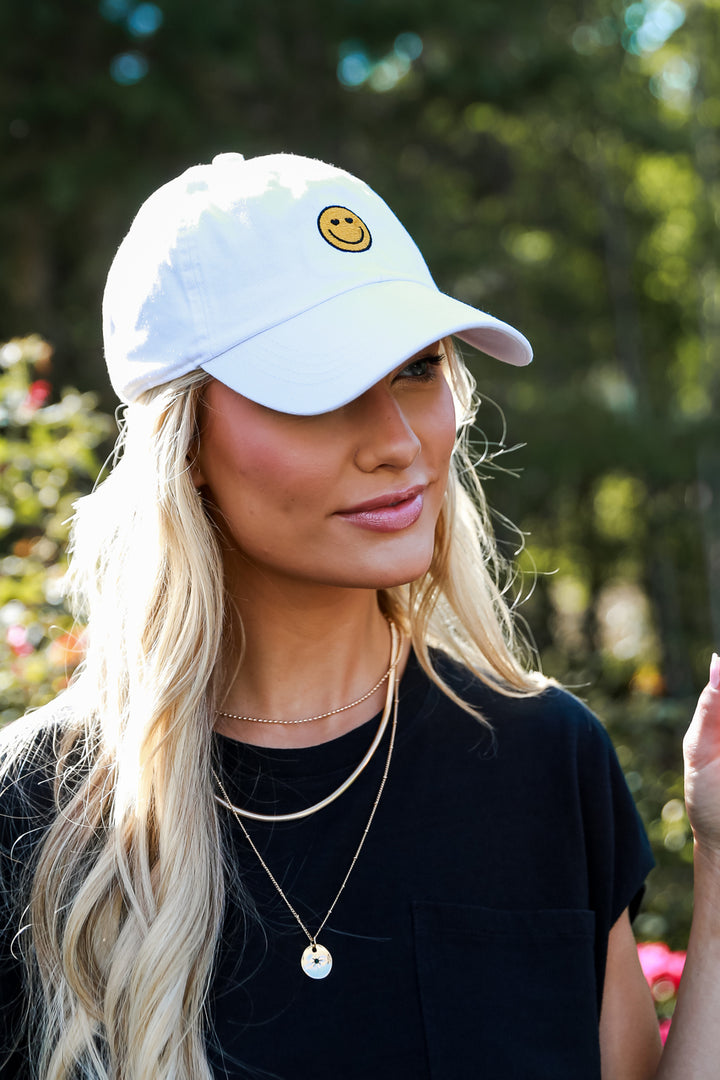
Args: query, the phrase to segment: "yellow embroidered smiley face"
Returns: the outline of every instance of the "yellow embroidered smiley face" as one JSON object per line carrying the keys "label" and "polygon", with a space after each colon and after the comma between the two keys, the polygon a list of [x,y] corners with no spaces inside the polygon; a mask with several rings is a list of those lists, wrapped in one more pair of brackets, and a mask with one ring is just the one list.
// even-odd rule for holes
{"label": "yellow embroidered smiley face", "polygon": [[352,211],[345,207],[339,206],[331,206],[325,208],[319,215],[317,223],[321,235],[330,245],[342,251],[352,251],[359,252],[367,250],[371,246],[372,238],[369,229],[362,219]]}

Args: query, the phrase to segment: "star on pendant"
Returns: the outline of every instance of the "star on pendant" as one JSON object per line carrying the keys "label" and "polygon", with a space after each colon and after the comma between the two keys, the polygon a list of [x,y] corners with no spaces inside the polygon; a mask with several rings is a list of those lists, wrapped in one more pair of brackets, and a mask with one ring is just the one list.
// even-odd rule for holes
{"label": "star on pendant", "polygon": [[332,967],[332,957],[330,953],[324,946],[313,943],[307,947],[303,953],[301,960],[301,966],[306,975],[314,979],[323,979],[329,974]]}

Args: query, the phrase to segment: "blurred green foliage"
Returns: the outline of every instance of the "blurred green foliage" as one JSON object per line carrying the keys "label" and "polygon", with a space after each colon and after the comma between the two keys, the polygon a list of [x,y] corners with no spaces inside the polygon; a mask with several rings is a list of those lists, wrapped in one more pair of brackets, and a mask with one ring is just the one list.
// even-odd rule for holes
{"label": "blurred green foliage", "polygon": [[694,700],[659,699],[637,690],[621,701],[608,701],[605,694],[596,692],[588,696],[590,704],[602,715],[617,750],[619,759],[649,834],[657,865],[648,878],[646,895],[634,928],[637,936],[644,940],[664,940],[674,949],[686,949],[692,910],[692,837],[683,802],[682,762],[682,737],[694,707]]}
{"label": "blurred green foliage", "polygon": [[[53,383],[95,391],[106,412],[115,406],[100,363],[100,295],[109,260],[143,197],[188,165],[229,149],[254,154],[286,150],[322,157],[361,175],[384,196],[416,237],[440,286],[520,326],[534,342],[537,362],[522,371],[470,357],[483,400],[478,421],[491,448],[528,444],[498,458],[486,481],[504,551],[519,555],[527,598],[522,610],[534,633],[544,669],[581,693],[606,718],[655,843],[659,867],[651,881],[643,931],[682,946],[689,908],[689,832],[680,811],[680,740],[720,631],[720,435],[716,419],[720,384],[720,275],[716,251],[720,216],[720,5],[719,0],[515,0],[509,5],[462,0],[218,0],[200,5],[188,0],[27,1],[0,6],[0,281],[5,337],[33,329],[55,344]],[[57,544],[65,505],[92,480],[86,437],[102,439],[91,404],[64,421],[81,454],[75,461],[47,454],[10,480],[0,474],[14,522],[2,541],[5,558],[27,560],[28,574],[6,572],[4,603],[25,604],[21,623],[47,644],[50,621],[68,630],[68,617],[42,594],[43,571],[63,564],[38,538]],[[8,715],[21,707],[20,672],[36,702],[62,675],[48,673],[33,681],[35,656],[13,657]],[[41,456],[44,415],[40,407],[22,430]],[[522,536],[504,527],[503,517],[518,523]]]}
{"label": "blurred green foliage", "polygon": [[93,394],[66,390],[53,402],[51,348],[39,336],[8,341],[0,350],[0,724],[21,716],[27,707],[41,705],[61,689],[81,655],[82,628],[75,626],[62,598],[62,579],[66,565],[67,526],[75,500],[89,491],[99,470],[98,447],[107,442],[114,425],[109,417],[97,411]]}

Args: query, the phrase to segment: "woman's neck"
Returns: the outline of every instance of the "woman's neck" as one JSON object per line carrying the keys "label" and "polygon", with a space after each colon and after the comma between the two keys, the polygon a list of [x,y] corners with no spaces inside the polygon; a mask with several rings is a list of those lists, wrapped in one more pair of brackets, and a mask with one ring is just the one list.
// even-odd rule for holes
{"label": "woman's neck", "polygon": [[[222,734],[257,745],[286,747],[315,745],[333,739],[370,719],[383,708],[389,680],[384,681],[366,697],[390,665],[390,628],[379,607],[375,591],[355,589],[310,589],[284,587],[281,591],[266,590],[262,601],[258,595],[248,596],[250,589],[233,590],[245,637],[243,661],[231,677],[219,709],[236,717],[218,715],[216,729]],[[329,712],[333,715],[303,723],[264,723],[237,717],[252,717],[278,721],[298,720]],[[407,642],[401,652],[398,672],[405,665],[409,648]],[[241,653],[239,643],[234,655]]]}

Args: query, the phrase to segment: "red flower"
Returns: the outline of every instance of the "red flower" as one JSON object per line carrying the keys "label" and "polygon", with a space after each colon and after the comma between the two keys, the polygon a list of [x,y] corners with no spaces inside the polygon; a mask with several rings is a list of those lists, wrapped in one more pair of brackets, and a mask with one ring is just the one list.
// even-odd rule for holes
{"label": "red flower", "polygon": [[34,652],[34,647],[28,638],[27,629],[23,626],[18,624],[14,624],[7,627],[6,638],[7,642],[13,653],[17,656],[28,656]]}
{"label": "red flower", "polygon": [[664,942],[638,943],[638,953],[643,973],[650,987],[654,1000],[659,1008],[661,1018],[659,1022],[661,1039],[664,1046],[671,1024],[671,1018],[667,1016],[667,1012],[672,1012],[687,953],[680,951],[672,952]]}
{"label": "red flower", "polygon": [[34,411],[44,406],[51,392],[52,388],[51,384],[46,379],[35,380],[30,386],[27,395],[23,404],[25,408]]}
{"label": "red flower", "polygon": [[672,952],[664,942],[649,942],[638,944],[638,950],[639,958],[643,972],[656,1000],[665,1000],[674,995],[679,985],[686,957],[686,953],[682,951]]}

